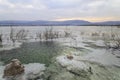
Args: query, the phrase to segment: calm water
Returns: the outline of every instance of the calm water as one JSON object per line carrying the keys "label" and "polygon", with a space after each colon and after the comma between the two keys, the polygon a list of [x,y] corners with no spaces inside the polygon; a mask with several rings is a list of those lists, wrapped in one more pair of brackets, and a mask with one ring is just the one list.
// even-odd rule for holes
{"label": "calm water", "polygon": [[11,59],[16,58],[18,59],[24,63],[34,63],[38,62],[41,63],[45,63],[46,65],[50,64],[51,60],[51,58],[52,58],[57,55],[61,52],[62,52],[62,48],[58,43],[54,42],[33,42],[29,43],[23,43],[20,48],[18,48],[10,50],[4,51],[0,51],[0,61],[2,61],[6,63],[10,61]]}

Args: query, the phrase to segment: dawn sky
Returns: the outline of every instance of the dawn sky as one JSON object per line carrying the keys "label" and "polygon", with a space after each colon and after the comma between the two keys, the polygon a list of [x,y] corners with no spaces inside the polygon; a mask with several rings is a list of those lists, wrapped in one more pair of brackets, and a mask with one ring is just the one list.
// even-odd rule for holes
{"label": "dawn sky", "polygon": [[111,21],[115,21],[119,20],[120,22],[120,0],[0,0],[0,20],[51,20],[70,20],[74,19],[81,20],[93,21],[94,22],[101,21],[105,21],[109,20]]}

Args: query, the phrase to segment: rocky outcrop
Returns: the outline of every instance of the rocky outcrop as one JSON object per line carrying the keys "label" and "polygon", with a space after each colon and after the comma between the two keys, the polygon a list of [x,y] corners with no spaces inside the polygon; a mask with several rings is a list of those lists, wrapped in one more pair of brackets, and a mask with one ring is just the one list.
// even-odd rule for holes
{"label": "rocky outcrop", "polygon": [[3,78],[5,78],[7,80],[13,80],[11,79],[19,80],[23,80],[23,78],[22,77],[25,70],[24,71],[24,67],[18,59],[14,59],[12,60],[11,61],[11,62],[5,66]]}

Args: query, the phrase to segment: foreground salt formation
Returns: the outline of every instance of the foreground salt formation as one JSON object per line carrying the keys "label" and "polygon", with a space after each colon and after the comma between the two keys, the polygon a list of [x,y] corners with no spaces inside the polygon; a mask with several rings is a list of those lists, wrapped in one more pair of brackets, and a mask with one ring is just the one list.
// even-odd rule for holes
{"label": "foreground salt formation", "polygon": [[73,59],[72,60],[65,56],[59,56],[58,58],[57,56],[57,61],[61,66],[65,68],[70,72],[76,75],[80,76],[84,76],[84,77],[88,75],[90,74],[88,73],[92,73],[91,67],[84,63],[85,62],[75,60],[73,56]]}
{"label": "foreground salt formation", "polygon": [[90,78],[92,74],[92,68],[88,65],[85,63],[84,62],[75,60],[74,55],[73,58],[71,54],[71,56],[66,55],[68,56],[64,55],[62,55],[55,58],[57,59],[52,62],[53,64],[50,65],[47,69],[45,73],[45,80],[91,80]]}
{"label": "foreground salt formation", "polygon": [[33,63],[25,64],[24,67],[18,59],[15,59],[11,60],[11,62],[5,66],[0,67],[0,71],[3,76],[3,79],[1,75],[0,77],[0,80],[39,80],[43,79],[44,72],[46,69],[45,65],[43,64],[37,63]]}
{"label": "foreground salt formation", "polygon": [[26,65],[25,66],[25,76],[26,80],[42,80],[44,75],[44,70],[45,72],[46,68],[44,64],[36,63],[30,63]]}

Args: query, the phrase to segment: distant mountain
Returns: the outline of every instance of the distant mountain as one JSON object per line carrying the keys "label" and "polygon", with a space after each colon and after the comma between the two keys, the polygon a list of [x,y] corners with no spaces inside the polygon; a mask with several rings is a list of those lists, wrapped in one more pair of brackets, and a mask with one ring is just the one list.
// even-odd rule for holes
{"label": "distant mountain", "polygon": [[120,25],[120,21],[107,21],[103,22],[98,22],[93,24],[100,25],[107,25],[105,26],[109,25],[107,26],[112,25],[110,26],[115,25]]}
{"label": "distant mountain", "polygon": [[108,26],[113,25],[111,26],[116,25],[120,25],[120,21],[113,21],[99,22],[90,22],[82,20],[74,20],[60,21],[48,21],[38,20],[36,21],[0,21],[0,26],[91,26],[96,25],[94,26],[98,25],[101,26],[99,25],[104,25]]}

